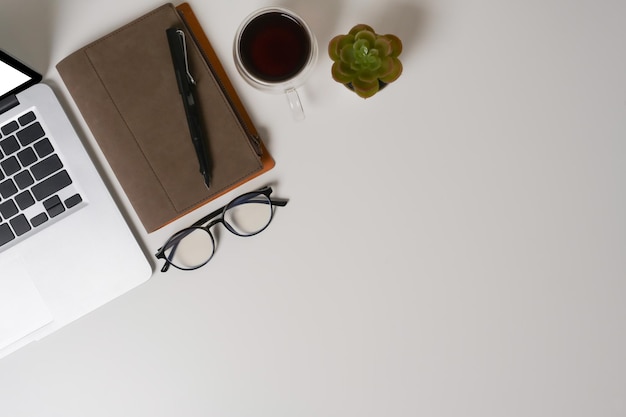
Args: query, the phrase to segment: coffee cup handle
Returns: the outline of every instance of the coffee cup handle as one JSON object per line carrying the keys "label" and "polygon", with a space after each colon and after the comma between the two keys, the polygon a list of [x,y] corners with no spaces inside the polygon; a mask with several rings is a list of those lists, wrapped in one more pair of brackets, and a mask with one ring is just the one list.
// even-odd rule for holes
{"label": "coffee cup handle", "polygon": [[294,118],[297,121],[301,121],[305,119],[305,116],[301,101],[297,92],[295,88],[290,88],[286,90],[285,89],[285,93]]}

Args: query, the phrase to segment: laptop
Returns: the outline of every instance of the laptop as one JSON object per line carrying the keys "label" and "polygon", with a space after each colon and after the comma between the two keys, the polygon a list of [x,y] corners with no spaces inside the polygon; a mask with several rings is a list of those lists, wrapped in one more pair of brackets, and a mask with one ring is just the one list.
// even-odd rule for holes
{"label": "laptop", "polygon": [[42,82],[41,75],[5,52],[0,51],[0,358],[65,326],[146,281],[152,274],[151,266],[118,209],[51,88]]}

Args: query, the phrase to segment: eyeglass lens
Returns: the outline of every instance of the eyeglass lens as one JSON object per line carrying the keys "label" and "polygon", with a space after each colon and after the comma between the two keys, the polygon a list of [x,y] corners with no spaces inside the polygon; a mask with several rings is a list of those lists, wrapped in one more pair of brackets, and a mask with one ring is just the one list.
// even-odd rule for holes
{"label": "eyeglass lens", "polygon": [[261,193],[256,195],[246,195],[239,197],[228,204],[224,213],[224,223],[231,232],[241,236],[250,236],[260,232],[268,225],[272,218],[272,205],[270,199]]}
{"label": "eyeglass lens", "polygon": [[271,221],[273,214],[272,204],[269,198],[262,194],[255,194],[251,193],[237,198],[226,206],[223,213],[223,219],[213,222],[204,227],[192,227],[181,231],[170,238],[166,244],[164,253],[167,260],[177,268],[188,270],[197,268],[207,263],[213,255],[215,250],[215,241],[209,229],[216,223],[222,221],[227,229],[238,236],[252,236],[264,230]]}
{"label": "eyeglass lens", "polygon": [[182,269],[194,269],[208,262],[214,253],[215,247],[213,236],[206,229],[195,227],[182,230],[171,238],[166,245],[165,255],[169,262],[175,266]]}

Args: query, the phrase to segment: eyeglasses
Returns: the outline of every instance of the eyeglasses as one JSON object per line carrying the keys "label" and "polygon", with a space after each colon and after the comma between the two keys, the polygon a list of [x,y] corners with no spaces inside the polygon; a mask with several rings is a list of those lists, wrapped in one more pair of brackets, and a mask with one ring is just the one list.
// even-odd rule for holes
{"label": "eyeglasses", "polygon": [[288,203],[287,199],[269,198],[272,191],[271,187],[265,187],[258,190],[246,193],[234,199],[223,207],[218,209],[199,220],[189,227],[181,230],[171,236],[155,255],[157,259],[164,259],[165,263],[160,272],[166,272],[171,265],[181,270],[195,270],[207,264],[214,255],[216,248],[216,241],[210,229],[221,222],[228,231],[238,236],[245,237],[253,236],[265,230],[272,220],[275,206],[283,207]]}

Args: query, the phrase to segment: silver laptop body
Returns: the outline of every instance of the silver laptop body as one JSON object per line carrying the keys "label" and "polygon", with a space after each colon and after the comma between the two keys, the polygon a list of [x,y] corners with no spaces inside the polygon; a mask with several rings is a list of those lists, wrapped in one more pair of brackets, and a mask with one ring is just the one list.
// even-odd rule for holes
{"label": "silver laptop body", "polygon": [[0,87],[6,91],[0,91],[0,358],[53,332],[146,281],[152,273],[150,265],[123,218],[50,87],[42,83],[39,75],[0,50]]}

